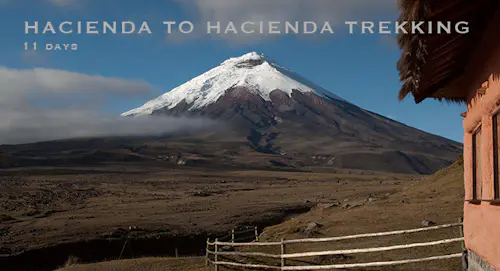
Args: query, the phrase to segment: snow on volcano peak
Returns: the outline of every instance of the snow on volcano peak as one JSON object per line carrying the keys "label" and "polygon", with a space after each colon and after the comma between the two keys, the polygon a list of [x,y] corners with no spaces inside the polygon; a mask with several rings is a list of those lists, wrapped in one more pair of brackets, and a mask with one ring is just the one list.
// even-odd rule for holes
{"label": "snow on volcano peak", "polygon": [[235,65],[248,62],[260,62],[265,60],[264,56],[261,54],[256,53],[258,52],[251,52],[249,53],[248,53],[239,57],[237,57],[231,58],[223,62],[221,65]]}
{"label": "snow on volcano peak", "polygon": [[345,101],[339,97],[314,84],[302,77],[287,69],[265,59],[264,56],[253,51],[242,56],[228,59],[220,65],[153,100],[149,101],[145,105],[122,114],[122,116],[151,115],[154,111],[164,108],[172,109],[180,103],[184,101],[190,105],[189,110],[193,110],[200,109],[208,105],[216,102],[232,87],[243,87],[259,95],[265,100],[270,101],[270,93],[275,90],[280,90],[286,93],[290,96],[293,90],[297,90],[303,92],[312,92],[320,96]]}

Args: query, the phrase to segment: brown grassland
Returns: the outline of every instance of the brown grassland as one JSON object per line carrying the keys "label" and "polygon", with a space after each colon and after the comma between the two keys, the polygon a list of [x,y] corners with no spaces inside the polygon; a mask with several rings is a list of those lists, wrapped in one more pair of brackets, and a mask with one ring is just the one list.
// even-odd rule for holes
{"label": "brown grassland", "polygon": [[[402,175],[363,173],[321,173],[251,170],[201,170],[193,168],[163,169],[128,166],[93,169],[31,169],[29,175],[24,171],[4,171],[0,185],[0,253],[8,254],[24,251],[39,251],[32,254],[31,267],[48,255],[44,250],[63,244],[75,244],[64,248],[64,253],[58,251],[50,265],[62,267],[71,254],[83,262],[110,261],[91,264],[78,264],[78,260],[67,262],[66,270],[205,270],[203,250],[206,238],[224,235],[234,227],[245,225],[257,225],[264,229],[260,240],[267,241],[309,237],[303,230],[311,221],[321,225],[311,236],[324,237],[422,227],[421,220],[429,220],[439,224],[456,222],[462,213],[463,197],[462,164],[459,160],[454,165],[431,176],[421,177]],[[459,236],[458,228],[444,230],[400,236],[363,239],[347,242],[323,243],[311,245],[291,245],[286,252],[300,252],[330,249],[374,247],[444,239]],[[316,257],[289,262],[298,265],[312,263],[350,263],[414,258],[456,253],[461,251],[459,243],[428,248],[360,254],[338,258]],[[385,270],[458,270],[461,265],[460,260],[454,259],[380,269]],[[107,246],[105,242],[92,247],[92,240],[104,240],[125,233],[131,238],[132,251],[126,250],[124,257],[129,259],[117,261],[123,242]],[[237,261],[272,264],[276,262],[259,259],[232,258]],[[181,257],[172,258],[176,246]],[[92,254],[85,250],[99,250],[101,254]],[[279,247],[264,252],[279,252]],[[149,245],[155,250],[142,249]],[[155,256],[155,258],[139,258],[143,256]]]}

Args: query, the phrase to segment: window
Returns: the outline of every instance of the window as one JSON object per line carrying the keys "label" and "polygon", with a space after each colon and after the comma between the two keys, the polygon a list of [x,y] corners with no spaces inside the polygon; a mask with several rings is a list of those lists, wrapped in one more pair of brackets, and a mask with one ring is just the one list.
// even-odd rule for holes
{"label": "window", "polygon": [[473,200],[481,200],[481,196],[482,192],[481,187],[482,182],[481,153],[481,127],[479,127],[473,135],[473,182],[472,186],[473,192]]}
{"label": "window", "polygon": [[494,167],[494,181],[493,179],[494,187],[494,199],[498,200],[499,198],[500,200],[500,177],[499,175],[500,171],[500,167],[499,154],[498,154],[500,146],[500,137],[498,133],[499,133],[500,129],[499,130],[500,120],[500,113],[498,113],[493,116],[493,139]]}

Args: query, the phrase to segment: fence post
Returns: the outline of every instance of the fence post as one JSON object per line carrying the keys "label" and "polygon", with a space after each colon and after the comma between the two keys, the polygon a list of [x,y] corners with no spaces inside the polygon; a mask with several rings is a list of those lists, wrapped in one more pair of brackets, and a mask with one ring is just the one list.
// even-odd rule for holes
{"label": "fence post", "polygon": [[256,225],[255,228],[255,238],[256,242],[260,242],[259,241],[258,229]]}
{"label": "fence post", "polygon": [[[463,225],[463,224],[459,226],[460,233],[460,237],[464,238]],[[466,250],[465,243],[463,240],[461,243],[462,249],[463,251]],[[459,219],[459,223],[463,223],[463,219],[461,216]]]}
{"label": "fence post", "polygon": [[231,234],[232,238],[231,236],[232,240],[231,238],[233,244],[235,241],[235,231],[233,227]]}
{"label": "fence post", "polygon": [[128,239],[127,239],[124,244],[121,251],[119,257],[119,261],[121,259],[124,251],[127,245],[128,241]]}
{"label": "fence post", "polygon": [[219,271],[218,264],[218,238],[216,238],[215,241],[215,250],[214,255],[215,261],[214,265],[215,263],[215,267],[214,269],[215,271]]}
{"label": "fence post", "polygon": [[281,240],[281,267],[285,267],[286,265],[286,258],[285,260],[284,256],[286,253],[286,249],[283,237]]}
{"label": "fence post", "polygon": [[205,256],[206,258],[206,268],[208,271],[209,263],[209,246],[210,238],[207,238],[206,248],[206,252]]}

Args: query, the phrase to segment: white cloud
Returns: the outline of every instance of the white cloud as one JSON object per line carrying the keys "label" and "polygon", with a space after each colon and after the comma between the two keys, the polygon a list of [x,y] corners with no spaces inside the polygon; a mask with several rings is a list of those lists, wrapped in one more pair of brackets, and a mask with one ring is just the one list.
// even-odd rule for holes
{"label": "white cloud", "polygon": [[211,124],[203,120],[190,120],[174,118],[123,118],[102,112],[100,107],[106,98],[110,97],[115,101],[137,96],[148,97],[152,95],[155,88],[148,83],[143,81],[84,74],[61,70],[39,68],[19,70],[0,66],[0,144],[11,144],[79,137],[144,135],[157,134],[185,129],[192,129],[206,126]]}
{"label": "white cloud", "polygon": [[[267,22],[272,21],[312,21],[321,22],[328,21],[334,26],[339,24],[343,24],[345,20],[368,20],[389,14],[394,17],[396,16],[397,0],[314,0],[197,0],[189,1],[177,0],[177,2],[188,10],[194,17],[199,19],[202,23],[207,21],[216,22],[220,21],[223,25],[229,22],[240,23],[246,21],[252,21],[254,22],[263,21]],[[229,35],[224,37],[234,40],[248,40],[249,38],[258,39],[264,38],[262,35],[256,34],[254,35]]]}
{"label": "white cloud", "polygon": [[[87,0],[36,0],[36,2],[40,2],[43,5],[47,4],[53,7],[64,9],[70,9],[81,8],[83,5]],[[5,8],[18,7],[27,8],[33,5],[35,1],[33,0],[0,0],[0,8]]]}
{"label": "white cloud", "polygon": [[[375,15],[393,10],[396,6],[396,0],[382,0],[376,1],[354,0],[269,0],[196,0],[188,3],[193,3],[198,12],[204,20],[231,21],[244,21],[249,20],[254,21],[265,20],[263,21],[275,20],[279,21],[302,20],[330,20],[333,22],[341,22],[345,20]],[[187,3],[183,1],[185,6]]]}
{"label": "white cloud", "polygon": [[0,103],[12,103],[13,101],[22,102],[27,102],[30,97],[35,97],[47,95],[61,95],[68,94],[91,95],[99,96],[111,94],[146,95],[154,90],[154,87],[148,83],[143,81],[99,76],[101,75],[91,75],[61,70],[43,68],[23,69],[12,69],[0,66]]}
{"label": "white cloud", "polygon": [[74,8],[78,6],[79,2],[80,1],[74,0],[47,0],[49,3],[50,4],[56,7],[65,8]]}
{"label": "white cloud", "polygon": [[23,50],[20,55],[23,62],[24,63],[30,66],[40,66],[45,65],[49,62],[49,58],[47,53],[46,55],[43,51]]}
{"label": "white cloud", "polygon": [[23,108],[23,110],[7,110],[4,108],[0,108],[0,114],[2,114],[0,121],[0,144],[17,144],[73,138],[100,137],[111,136],[126,136],[159,135],[171,132],[200,129],[214,125],[212,121],[201,119],[192,119],[168,117],[142,117],[138,118],[111,116],[101,113],[88,110],[62,109],[43,109]]}

